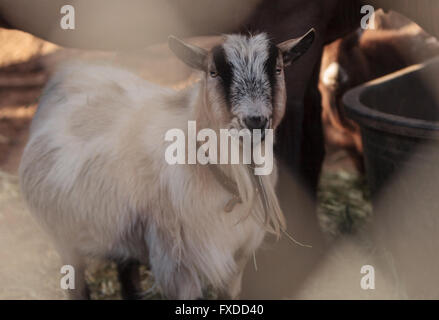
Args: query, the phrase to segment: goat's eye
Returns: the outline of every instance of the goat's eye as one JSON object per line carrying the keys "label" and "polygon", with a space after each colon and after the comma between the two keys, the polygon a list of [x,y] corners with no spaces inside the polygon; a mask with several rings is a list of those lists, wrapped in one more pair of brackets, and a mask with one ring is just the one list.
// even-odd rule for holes
{"label": "goat's eye", "polygon": [[276,69],[276,75],[280,75],[282,72],[282,68],[278,67]]}
{"label": "goat's eye", "polygon": [[215,71],[210,71],[210,75],[212,78],[216,78],[218,75],[219,74]]}

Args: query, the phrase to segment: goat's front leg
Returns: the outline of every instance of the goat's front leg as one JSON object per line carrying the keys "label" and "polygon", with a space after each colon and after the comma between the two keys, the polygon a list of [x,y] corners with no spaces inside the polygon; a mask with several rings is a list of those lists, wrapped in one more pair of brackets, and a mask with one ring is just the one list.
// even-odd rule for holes
{"label": "goat's front leg", "polygon": [[117,264],[118,276],[119,281],[121,286],[121,291],[122,299],[127,300],[138,300],[142,298],[142,293],[140,272],[139,268],[141,264],[136,260],[128,260]]}
{"label": "goat's front leg", "polygon": [[73,267],[74,281],[74,288],[67,289],[68,293],[69,299],[74,300],[90,300],[90,291],[85,279],[85,272],[86,266],[85,259],[73,250],[69,249],[63,247],[62,250],[59,250],[63,263],[63,265],[67,265]]}

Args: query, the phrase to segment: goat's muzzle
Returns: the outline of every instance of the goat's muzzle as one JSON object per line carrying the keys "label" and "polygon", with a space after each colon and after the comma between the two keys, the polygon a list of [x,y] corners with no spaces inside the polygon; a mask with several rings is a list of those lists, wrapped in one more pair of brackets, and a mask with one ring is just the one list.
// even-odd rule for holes
{"label": "goat's muzzle", "polygon": [[268,129],[270,122],[266,117],[260,116],[250,116],[246,118],[245,117],[244,122],[247,128],[251,131],[257,129],[261,130],[261,139],[264,140],[265,136],[265,129]]}

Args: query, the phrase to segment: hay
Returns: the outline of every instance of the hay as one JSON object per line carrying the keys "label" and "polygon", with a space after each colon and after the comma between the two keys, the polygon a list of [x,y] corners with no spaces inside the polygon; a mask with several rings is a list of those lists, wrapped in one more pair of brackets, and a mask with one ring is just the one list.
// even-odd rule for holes
{"label": "hay", "polygon": [[372,206],[370,200],[370,195],[364,177],[356,173],[341,170],[333,172],[323,172],[321,179],[318,194],[319,207],[318,208],[318,214],[323,230],[331,236],[337,236],[343,234],[350,234],[359,230],[365,223],[372,213]]}
{"label": "hay", "polygon": [[[86,278],[91,294],[91,299],[96,300],[108,300],[121,299],[120,290],[120,285],[117,274],[117,268],[115,263],[95,263],[90,267],[89,267],[86,273]],[[151,272],[144,266],[140,266],[141,286],[144,293],[144,299],[152,300],[163,299],[157,287],[154,286],[154,282]]]}

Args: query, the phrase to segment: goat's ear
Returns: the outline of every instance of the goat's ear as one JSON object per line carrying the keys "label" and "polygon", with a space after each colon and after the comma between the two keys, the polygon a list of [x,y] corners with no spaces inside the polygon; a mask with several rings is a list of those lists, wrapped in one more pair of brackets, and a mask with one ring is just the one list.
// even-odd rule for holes
{"label": "goat's ear", "polygon": [[282,53],[283,58],[284,62],[284,67],[289,65],[301,57],[311,46],[314,41],[315,37],[315,29],[313,28],[306,33],[306,34],[299,38],[288,40],[279,44],[278,43],[278,47]]}
{"label": "goat's ear", "polygon": [[174,36],[169,36],[168,43],[169,47],[174,54],[182,61],[192,68],[204,71],[206,71],[207,67],[207,56],[208,52],[204,49],[187,43],[179,39]]}

